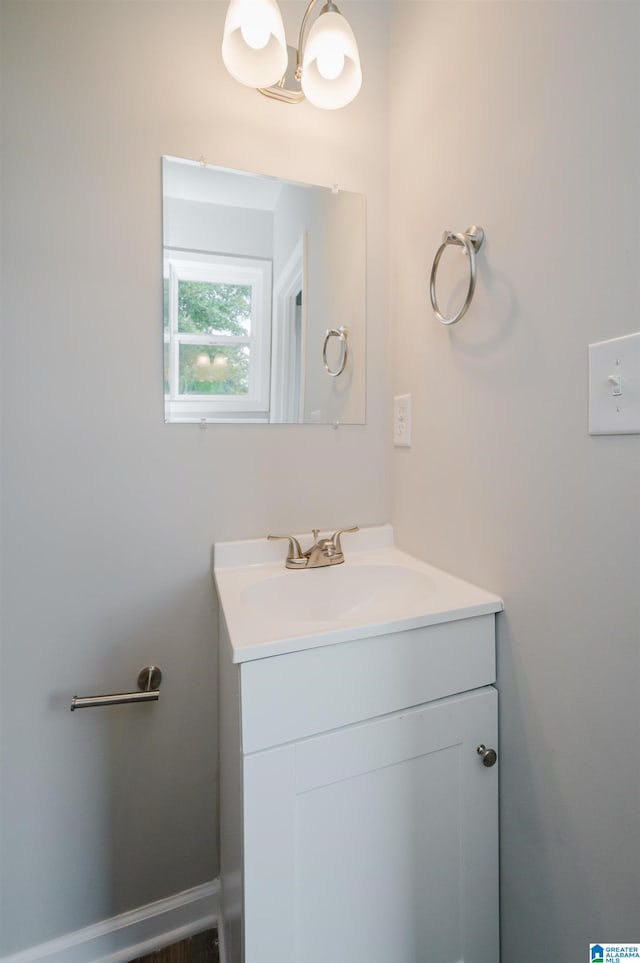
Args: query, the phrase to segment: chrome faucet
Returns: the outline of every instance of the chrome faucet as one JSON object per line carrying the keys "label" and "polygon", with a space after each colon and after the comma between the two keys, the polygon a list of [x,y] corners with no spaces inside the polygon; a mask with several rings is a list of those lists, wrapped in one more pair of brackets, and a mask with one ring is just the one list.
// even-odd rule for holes
{"label": "chrome faucet", "polygon": [[267,535],[268,540],[285,539],[289,541],[289,547],[285,563],[287,569],[308,569],[340,564],[345,561],[341,543],[341,534],[359,532],[358,525],[353,527],[336,531],[328,538],[318,540],[319,530],[313,529],[314,543],[307,551],[303,552],[299,542],[294,536],[286,535]]}

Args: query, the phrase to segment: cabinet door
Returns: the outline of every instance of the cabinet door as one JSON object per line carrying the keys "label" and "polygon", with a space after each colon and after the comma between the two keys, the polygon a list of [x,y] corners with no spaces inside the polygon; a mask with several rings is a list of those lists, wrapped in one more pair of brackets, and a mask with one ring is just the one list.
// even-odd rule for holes
{"label": "cabinet door", "polygon": [[489,687],[248,756],[244,759],[245,879],[245,963],[496,963],[498,959],[498,824],[497,765],[487,769],[476,749],[480,743],[497,748],[497,692]]}

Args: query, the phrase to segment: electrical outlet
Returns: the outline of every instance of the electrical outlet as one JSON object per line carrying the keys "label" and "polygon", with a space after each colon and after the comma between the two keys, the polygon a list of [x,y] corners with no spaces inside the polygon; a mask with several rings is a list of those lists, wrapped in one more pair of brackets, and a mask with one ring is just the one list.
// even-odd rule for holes
{"label": "electrical outlet", "polygon": [[394,397],[393,424],[393,444],[397,447],[411,447],[412,408],[411,403],[412,399],[410,394]]}

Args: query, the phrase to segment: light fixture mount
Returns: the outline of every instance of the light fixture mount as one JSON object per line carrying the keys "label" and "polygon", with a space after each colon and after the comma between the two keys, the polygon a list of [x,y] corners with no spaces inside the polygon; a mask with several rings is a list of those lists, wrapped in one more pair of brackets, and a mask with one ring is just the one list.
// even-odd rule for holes
{"label": "light fixture mount", "polygon": [[302,102],[305,98],[301,85],[300,75],[302,66],[298,63],[298,50],[291,45],[287,45],[288,62],[286,70],[279,82],[269,87],[261,87],[256,89],[265,96],[284,102],[293,104]]}

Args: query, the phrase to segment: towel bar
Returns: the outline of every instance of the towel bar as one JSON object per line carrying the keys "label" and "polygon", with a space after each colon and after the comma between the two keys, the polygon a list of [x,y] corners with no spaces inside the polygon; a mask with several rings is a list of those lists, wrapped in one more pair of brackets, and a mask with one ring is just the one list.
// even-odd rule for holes
{"label": "towel bar", "polygon": [[118,693],[88,697],[82,697],[74,696],[71,702],[70,711],[82,708],[96,707],[137,702],[144,702],[159,701],[159,689],[162,678],[162,672],[157,666],[149,665],[140,670],[137,681],[138,686],[141,691],[137,692]]}

